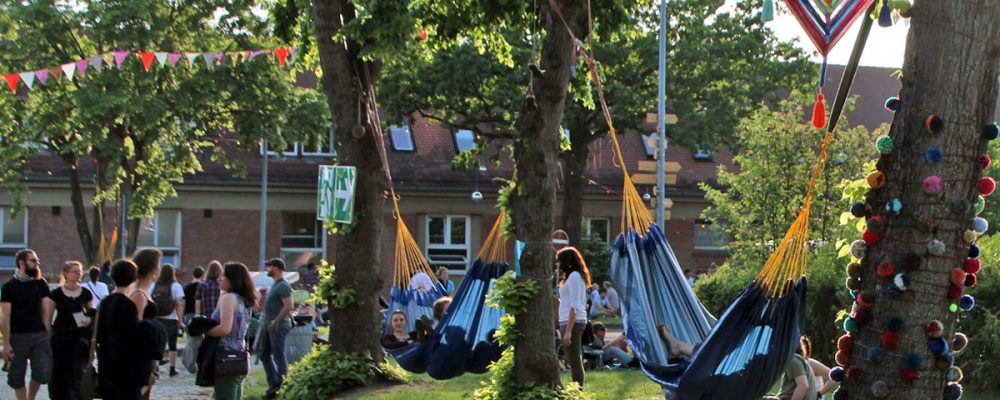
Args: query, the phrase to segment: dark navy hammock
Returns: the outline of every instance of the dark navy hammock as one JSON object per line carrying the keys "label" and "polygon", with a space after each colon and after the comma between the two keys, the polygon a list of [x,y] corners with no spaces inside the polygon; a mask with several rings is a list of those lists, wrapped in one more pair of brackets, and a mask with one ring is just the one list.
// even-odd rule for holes
{"label": "dark navy hammock", "polygon": [[424,342],[416,342],[401,348],[387,350],[402,368],[413,373],[426,373],[434,379],[449,379],[460,375],[465,372],[482,373],[486,372],[490,364],[500,358],[502,348],[493,338],[493,333],[499,328],[500,318],[503,313],[500,309],[485,305],[486,295],[492,290],[495,280],[508,271],[509,267],[507,263],[483,263],[480,259],[476,259],[462,280],[444,319],[438,323],[431,335]]}
{"label": "dark navy hammock", "polygon": [[[645,237],[641,237],[631,229],[617,239],[612,257],[612,275],[622,299],[622,310],[625,333],[646,375],[663,386],[668,397],[684,400],[739,399],[759,399],[772,387],[793,355],[801,334],[801,325],[805,319],[806,281],[804,277],[794,283],[790,282],[784,295],[773,299],[752,281],[708,332],[699,316],[707,315],[687,286],[674,257],[659,228],[653,225]],[[683,341],[698,345],[693,356],[687,360],[670,360],[666,343],[660,337],[656,327],[661,324],[669,326],[674,336]]]}

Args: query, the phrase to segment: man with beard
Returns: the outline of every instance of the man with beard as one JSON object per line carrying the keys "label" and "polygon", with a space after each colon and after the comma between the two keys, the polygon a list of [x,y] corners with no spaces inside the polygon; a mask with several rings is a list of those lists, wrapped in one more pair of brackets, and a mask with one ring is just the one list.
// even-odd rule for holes
{"label": "man with beard", "polygon": [[283,277],[285,266],[284,260],[278,258],[273,258],[265,261],[266,274],[273,279],[275,283],[267,292],[266,300],[264,306],[264,314],[261,321],[262,341],[260,356],[267,377],[268,389],[264,397],[270,399],[275,398],[287,373],[287,361],[285,353],[285,340],[291,329],[291,322],[289,315],[293,308],[292,289],[290,285]]}
{"label": "man with beard", "polygon": [[[17,266],[14,277],[0,288],[0,312],[3,316],[0,325],[3,335],[3,360],[10,363],[7,383],[13,389],[18,400],[35,399],[41,385],[49,382],[52,369],[52,356],[49,338],[51,327],[51,311],[43,307],[43,299],[49,296],[50,292],[47,282],[41,278],[40,263],[36,253],[28,248],[17,252],[15,258]],[[25,385],[25,376],[30,359],[31,377],[30,387],[26,390]]]}

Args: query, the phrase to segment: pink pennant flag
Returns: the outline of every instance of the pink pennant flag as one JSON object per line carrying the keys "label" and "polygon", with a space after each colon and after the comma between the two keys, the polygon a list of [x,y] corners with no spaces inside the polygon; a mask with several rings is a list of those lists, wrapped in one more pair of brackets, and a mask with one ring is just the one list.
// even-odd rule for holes
{"label": "pink pennant flag", "polygon": [[73,63],[62,64],[61,68],[63,72],[67,79],[71,82],[73,81],[73,76],[75,68],[75,64]]}
{"label": "pink pennant flag", "polygon": [[46,69],[42,69],[34,71],[34,73],[38,81],[43,85],[46,83],[48,76],[48,70]]}
{"label": "pink pennant flag", "polygon": [[179,60],[182,56],[180,53],[169,53],[168,58],[168,60],[171,66],[174,66]]}
{"label": "pink pennant flag", "polygon": [[194,60],[201,54],[197,53],[185,53],[185,57],[187,58],[190,67],[193,67],[194,63]]}
{"label": "pink pennant flag", "polygon": [[159,64],[162,66],[166,64],[168,54],[165,52],[155,52],[155,57]]}
{"label": "pink pennant flag", "polygon": [[6,74],[4,77],[13,93],[16,94],[17,84],[19,78],[18,74],[14,73],[9,73],[11,74]]}
{"label": "pink pennant flag", "polygon": [[286,61],[289,51],[287,48],[279,48],[275,50],[275,54],[276,54],[279,60],[279,63],[282,67],[285,66]]}
{"label": "pink pennant flag", "polygon": [[26,71],[28,72],[23,72],[19,73],[19,75],[21,79],[25,84],[28,88],[29,90],[32,89],[32,88],[34,81],[35,76],[33,71]]}
{"label": "pink pennant flag", "polygon": [[216,65],[222,65],[224,58],[224,53],[222,52],[216,52],[215,58],[216,60]]}
{"label": "pink pennant flag", "polygon": [[144,68],[147,73],[150,69],[155,55],[151,52],[146,52],[140,51],[139,54]]}
{"label": "pink pennant flag", "polygon": [[76,69],[78,73],[81,78],[85,76],[85,72],[87,68],[88,64],[88,60],[80,60],[75,62]]}
{"label": "pink pennant flag", "polygon": [[91,57],[89,60],[89,66],[97,72],[101,72],[103,68],[104,64],[102,55],[96,55],[98,56]]}
{"label": "pink pennant flag", "polygon": [[123,62],[127,56],[128,55],[128,51],[115,51],[114,54],[114,60],[116,64],[116,67],[120,68]]}
{"label": "pink pennant flag", "polygon": [[251,51],[251,53],[249,59],[252,60],[256,57],[264,53],[264,51],[260,50],[253,50],[255,51]]}

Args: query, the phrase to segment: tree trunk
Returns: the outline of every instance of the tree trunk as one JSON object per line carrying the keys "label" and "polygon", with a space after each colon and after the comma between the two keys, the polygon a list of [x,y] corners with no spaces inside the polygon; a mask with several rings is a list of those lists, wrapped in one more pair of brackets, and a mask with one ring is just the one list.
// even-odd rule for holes
{"label": "tree trunk", "polygon": [[336,131],[346,133],[359,124],[365,127],[365,135],[359,138],[347,134],[338,136],[336,147],[339,164],[357,167],[354,206],[354,221],[348,233],[335,240],[334,253],[338,288],[352,288],[356,294],[356,301],[344,310],[330,307],[331,324],[339,328],[330,330],[330,344],[336,352],[369,352],[377,363],[385,359],[379,343],[380,329],[378,291],[382,288],[380,249],[383,218],[383,193],[385,181],[375,141],[384,139],[375,136],[363,106],[359,112],[358,104],[364,104],[364,93],[361,86],[376,80],[378,65],[367,64],[372,73],[367,78],[362,72],[366,66],[359,57],[360,49],[356,42],[334,42],[333,38],[344,24],[355,18],[355,11],[349,0],[313,0],[313,16],[323,76],[323,87]]}
{"label": "tree trunk", "polygon": [[[537,107],[527,101],[515,123],[519,138],[515,140],[514,153],[518,169],[517,186],[511,199],[512,217],[518,237],[526,243],[521,259],[522,279],[536,280],[541,288],[527,304],[527,313],[515,315],[517,328],[526,335],[515,345],[515,381],[520,384],[531,384],[555,388],[561,383],[555,353],[553,330],[554,326],[552,282],[554,267],[554,256],[551,242],[555,197],[557,162],[560,131],[571,64],[574,58],[574,44],[565,27],[554,10],[544,1],[540,1],[540,20],[546,31],[542,52],[540,70],[535,71],[535,90]],[[586,16],[586,2],[578,1],[560,1],[561,10],[578,38],[585,38]]]}
{"label": "tree trunk", "polygon": [[582,242],[584,231],[583,224],[584,220],[583,211],[585,181],[584,175],[589,155],[589,146],[593,141],[594,135],[584,126],[576,127],[570,126],[572,149],[561,154],[564,167],[563,171],[564,193],[562,208],[562,227],[568,235],[570,245],[579,248]]}
{"label": "tree trunk", "polygon": [[[929,350],[925,328],[933,319],[944,323],[945,337],[950,343],[955,333],[958,314],[949,312],[949,305],[958,302],[949,299],[950,273],[966,259],[969,245],[962,237],[974,215],[971,209],[956,213],[951,205],[960,199],[975,204],[981,171],[974,163],[976,156],[986,153],[987,140],[981,134],[984,126],[991,121],[998,93],[997,75],[1000,70],[1000,9],[994,0],[973,0],[954,2],[919,0],[913,7],[900,95],[903,105],[896,113],[890,134],[894,141],[894,150],[879,160],[878,169],[886,174],[886,183],[883,188],[870,191],[867,200],[876,215],[883,215],[886,227],[879,242],[868,248],[863,263],[863,288],[874,293],[873,319],[855,334],[847,368],[857,366],[864,372],[864,379],[844,384],[852,399],[875,399],[869,387],[877,380],[886,381],[893,397],[901,399],[942,399],[946,383],[945,370],[934,365],[935,358]],[[905,252],[916,251],[925,259],[918,268],[907,272],[912,280],[911,288],[895,298],[887,298],[881,289],[890,282],[876,275],[877,266],[886,258],[896,263],[896,273],[905,268],[897,261]],[[880,365],[867,361],[869,348],[882,345],[881,339],[888,319],[895,316],[903,318],[899,348],[887,351]],[[924,359],[919,371],[919,378],[911,384],[904,383],[900,376],[901,360],[913,351]],[[936,175],[943,179],[945,188],[935,195],[925,194],[922,186],[923,178]],[[937,225],[932,233],[921,232],[916,222],[921,214],[932,216]],[[933,238],[945,243],[948,248],[942,256],[929,255],[925,245]],[[930,146],[939,147],[945,156],[937,165],[926,162],[923,155]],[[942,119],[944,128],[932,135],[925,126],[925,119],[932,114]],[[902,202],[902,211],[898,216],[886,215],[885,203],[895,198]]]}
{"label": "tree trunk", "polygon": [[89,225],[86,214],[86,206],[83,201],[79,169],[75,167],[74,161],[69,175],[71,194],[71,202],[73,209],[77,231],[81,246],[84,252],[88,265],[94,265],[97,259],[97,246],[89,229]]}

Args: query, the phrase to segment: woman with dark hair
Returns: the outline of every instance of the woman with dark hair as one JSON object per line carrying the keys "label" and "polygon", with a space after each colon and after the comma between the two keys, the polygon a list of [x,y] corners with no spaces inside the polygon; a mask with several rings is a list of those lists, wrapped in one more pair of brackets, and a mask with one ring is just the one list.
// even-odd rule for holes
{"label": "woman with dark hair", "polygon": [[82,286],[90,291],[94,298],[94,308],[98,307],[101,301],[102,300],[109,295],[109,286],[100,280],[101,276],[100,268],[92,267],[88,269],[88,278],[80,285]]}
{"label": "woman with dark hair", "polygon": [[181,320],[184,312],[184,293],[183,288],[176,280],[174,267],[170,264],[163,264],[159,277],[154,285],[150,290],[151,295],[157,308],[157,319],[163,326],[167,334],[167,342],[168,356],[170,368],[169,373],[171,377],[178,375],[176,367],[178,331],[184,329],[184,324]]}
{"label": "woman with dark hair", "polygon": [[209,316],[213,313],[218,301],[220,294],[218,279],[223,274],[221,262],[214,260],[208,264],[205,279],[196,290],[195,315],[202,315]]}
{"label": "woman with dark hair", "polygon": [[811,339],[803,335],[800,340],[800,344],[803,358],[807,360],[813,372],[815,385],[817,389],[817,400],[823,400],[827,397],[824,395],[831,390],[835,384],[832,380],[825,380],[824,378],[829,376],[830,368],[811,357],[813,350]]}
{"label": "woman with dark hair", "polygon": [[558,319],[567,362],[570,365],[572,380],[583,387],[584,383],[584,375],[582,353],[582,336],[587,322],[586,305],[586,288],[591,285],[590,273],[583,258],[577,249],[573,247],[565,247],[556,254],[556,262],[559,275],[559,285],[558,292],[559,296]]}
{"label": "woman with dark hair", "polygon": [[[247,348],[245,339],[249,324],[251,314],[250,310],[257,301],[257,293],[247,267],[241,263],[227,263],[219,280],[219,285],[223,293],[211,318],[221,323],[205,333],[209,336],[221,338],[219,346],[229,351],[247,352]],[[224,376],[216,375],[214,379],[214,398],[219,400],[242,399],[242,385],[246,375]]]}
{"label": "woman with dark hair", "polygon": [[82,264],[78,261],[66,261],[62,268],[61,285],[50,292],[49,297],[43,300],[49,317],[54,309],[56,315],[52,328],[51,338],[53,370],[49,388],[50,398],[54,400],[69,399],[78,399],[80,395],[80,383],[89,357],[88,353],[91,334],[91,322],[93,297],[91,292],[81,286]]}
{"label": "woman with dark hair", "polygon": [[138,310],[135,303],[128,296],[130,286],[136,281],[137,267],[132,261],[123,259],[117,261],[109,267],[110,275],[115,285],[114,291],[101,302],[95,322],[97,331],[96,335],[99,387],[104,400],[134,400],[140,397],[141,387],[148,384],[148,375],[142,376],[138,370],[140,361],[136,347],[138,346]]}
{"label": "woman with dark hair", "polygon": [[384,348],[389,349],[395,349],[404,347],[414,342],[416,338],[414,334],[408,334],[406,331],[406,314],[400,310],[394,310],[390,317],[390,327],[392,331],[381,338],[381,343]]}
{"label": "woman with dark hair", "polygon": [[[155,321],[158,314],[157,307],[148,290],[160,273],[160,261],[162,257],[162,252],[156,249],[149,248],[140,250],[133,254],[132,260],[137,267],[136,280],[128,297],[136,304],[138,319]],[[148,377],[148,387],[142,393],[144,400],[148,400],[158,375],[158,367],[159,357],[149,359],[148,365],[140,364],[140,375]],[[151,343],[140,343],[137,350],[144,353],[153,349],[147,348]]]}

